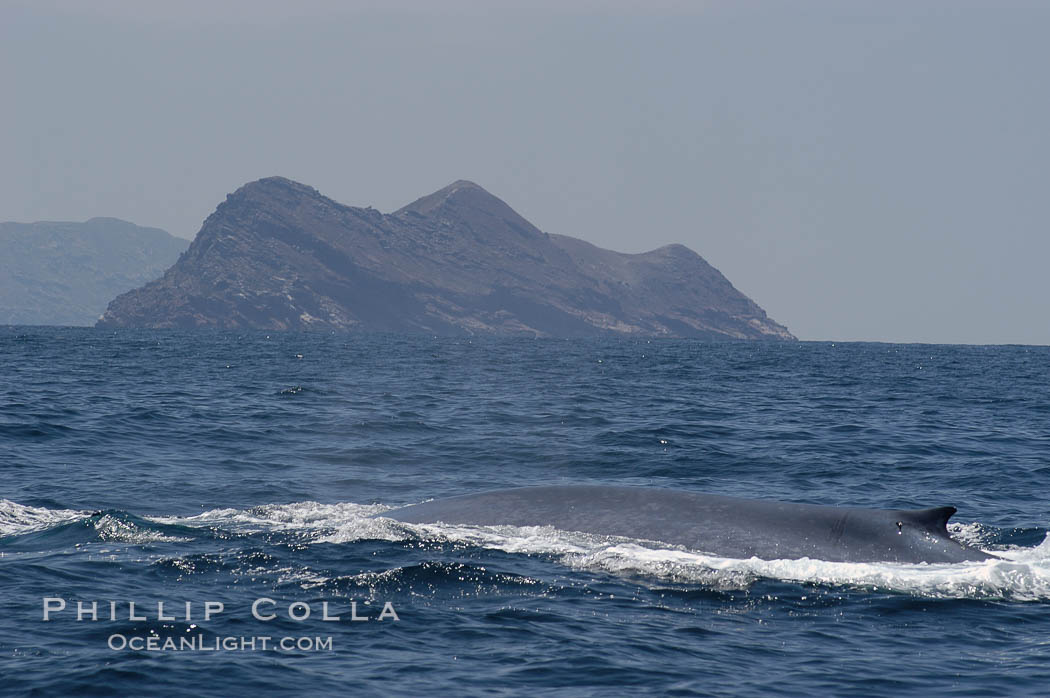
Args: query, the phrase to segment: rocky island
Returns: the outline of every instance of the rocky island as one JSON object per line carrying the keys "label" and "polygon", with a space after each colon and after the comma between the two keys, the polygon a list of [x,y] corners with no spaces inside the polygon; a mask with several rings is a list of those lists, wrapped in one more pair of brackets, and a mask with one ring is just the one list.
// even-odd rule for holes
{"label": "rocky island", "polygon": [[499,199],[472,182],[458,181],[391,214],[343,205],[302,184],[279,176],[248,183],[229,196],[205,221],[195,240],[163,277],[115,298],[96,325],[100,327],[309,329],[389,331],[440,334],[512,334],[565,337],[606,334],[703,338],[794,340],[793,336],[696,253],[678,244],[639,254],[623,254],[599,248],[577,238],[543,233]]}

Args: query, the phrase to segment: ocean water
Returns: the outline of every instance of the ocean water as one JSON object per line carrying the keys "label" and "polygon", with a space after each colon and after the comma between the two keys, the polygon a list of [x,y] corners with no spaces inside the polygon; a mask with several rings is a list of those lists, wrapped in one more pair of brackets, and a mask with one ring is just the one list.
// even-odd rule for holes
{"label": "ocean water", "polygon": [[[117,331],[8,327],[0,337],[0,692],[21,695],[195,694],[514,695],[916,695],[1046,694],[1050,682],[1050,348],[834,343],[763,344],[624,339],[581,341],[236,332]],[[895,508],[955,505],[951,534],[1002,559],[951,565],[853,564],[803,560],[733,560],[641,541],[537,528],[411,526],[380,517],[390,507],[500,487],[562,483],[615,483],[825,504]]]}

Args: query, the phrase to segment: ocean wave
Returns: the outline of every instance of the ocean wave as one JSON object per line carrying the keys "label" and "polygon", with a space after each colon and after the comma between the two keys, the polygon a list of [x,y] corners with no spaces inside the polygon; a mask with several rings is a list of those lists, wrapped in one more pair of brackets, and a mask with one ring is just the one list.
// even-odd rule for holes
{"label": "ocean wave", "polygon": [[54,534],[66,533],[64,540],[82,542],[95,541],[139,544],[169,542],[188,542],[190,538],[173,535],[154,528],[148,520],[140,519],[125,512],[115,511],[100,512],[66,509],[53,509],[23,505],[6,499],[0,499],[0,537],[27,536],[31,534],[42,534],[48,536],[50,541],[54,544]]}
{"label": "ocean wave", "polygon": [[90,512],[65,509],[50,509],[42,507],[35,507],[23,505],[6,499],[0,499],[0,536],[20,535],[44,530],[60,524],[67,523],[87,516]]}
{"label": "ocean wave", "polygon": [[352,503],[323,504],[312,501],[285,504],[267,504],[246,509],[226,508],[213,509],[193,516],[150,516],[145,519],[161,524],[191,527],[219,528],[242,534],[272,531],[300,531],[305,533],[318,532],[328,535],[333,530],[347,525],[356,526],[375,520],[368,518],[391,508],[383,505],[367,505]]}
{"label": "ocean wave", "polygon": [[604,571],[618,575],[647,576],[679,583],[695,583],[722,588],[743,588],[762,578],[802,584],[853,588],[866,591],[900,593],[932,598],[1031,601],[1050,601],[1050,546],[1045,542],[1036,548],[996,551],[1003,559],[947,564],[852,563],[830,562],[806,558],[788,560],[732,559],[677,550],[651,549],[628,543],[611,546],[580,555],[568,556],[563,561],[574,568]]}
{"label": "ocean wave", "polygon": [[127,515],[108,514],[97,515],[92,524],[100,540],[110,542],[117,542],[135,544],[181,542],[187,542],[193,539],[187,537],[168,534],[150,527],[148,521],[140,524]]}

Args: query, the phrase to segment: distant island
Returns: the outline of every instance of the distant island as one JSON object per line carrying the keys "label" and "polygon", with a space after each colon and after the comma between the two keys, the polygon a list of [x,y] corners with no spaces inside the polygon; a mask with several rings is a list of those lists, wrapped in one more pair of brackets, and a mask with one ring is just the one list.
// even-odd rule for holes
{"label": "distant island", "polygon": [[114,218],[94,218],[84,222],[0,223],[0,325],[57,325],[90,326],[96,322],[114,296],[138,287],[161,276],[187,247],[190,241],[175,237],[160,229],[142,227]]}
{"label": "distant island", "polygon": [[206,220],[192,244],[163,277],[116,297],[98,322],[97,327],[302,329],[392,331],[448,335],[483,334],[571,337],[603,334],[753,340],[795,340],[785,327],[777,323],[696,253],[678,244],[639,254],[613,253],[572,237],[543,233],[478,184],[460,180],[391,214],[343,205],[302,184],[280,177],[270,177],[246,184],[229,196]]}

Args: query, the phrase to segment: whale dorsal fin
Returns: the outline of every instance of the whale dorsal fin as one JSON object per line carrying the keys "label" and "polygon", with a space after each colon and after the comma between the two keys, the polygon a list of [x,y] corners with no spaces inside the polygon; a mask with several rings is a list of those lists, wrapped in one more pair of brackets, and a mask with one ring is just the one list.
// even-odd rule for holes
{"label": "whale dorsal fin", "polygon": [[908,518],[914,524],[946,536],[948,535],[946,525],[949,520],[957,511],[956,507],[948,506],[920,510],[910,511]]}

